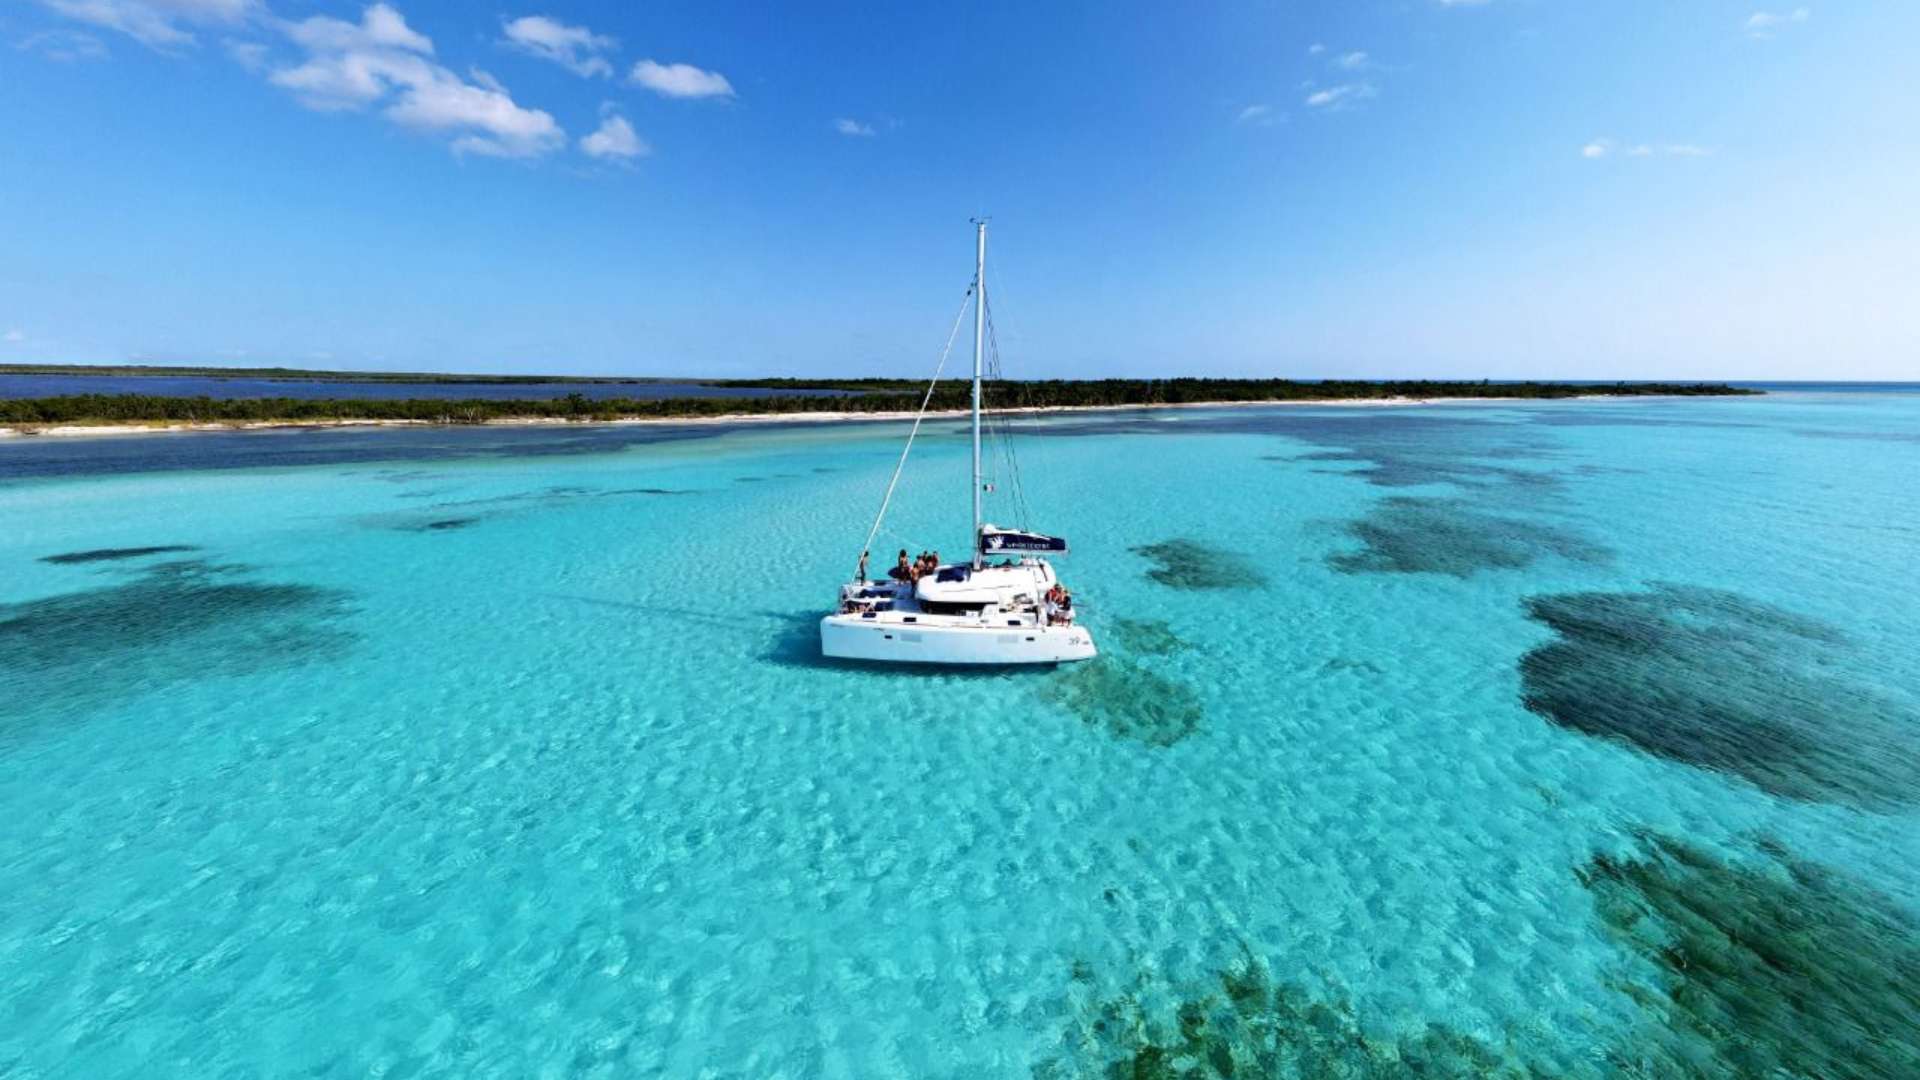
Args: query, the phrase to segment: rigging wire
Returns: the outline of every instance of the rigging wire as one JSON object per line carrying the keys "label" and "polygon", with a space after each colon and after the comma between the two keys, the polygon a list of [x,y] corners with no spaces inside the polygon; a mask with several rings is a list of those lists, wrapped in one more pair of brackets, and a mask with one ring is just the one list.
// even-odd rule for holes
{"label": "rigging wire", "polygon": [[938,361],[935,372],[916,414],[906,443],[890,479],[878,513],[861,548],[863,556],[871,550],[872,541],[880,530],[909,454],[952,348],[969,303],[973,297],[976,283],[970,283]]}
{"label": "rigging wire", "polygon": [[[1010,414],[1001,412],[994,414],[992,421],[996,446],[1005,465],[1018,527],[1023,530],[1031,529],[1031,516],[1014,445],[1014,421]],[[989,293],[985,305],[989,347],[991,376],[997,380],[1004,379],[993,314],[993,307]]]}

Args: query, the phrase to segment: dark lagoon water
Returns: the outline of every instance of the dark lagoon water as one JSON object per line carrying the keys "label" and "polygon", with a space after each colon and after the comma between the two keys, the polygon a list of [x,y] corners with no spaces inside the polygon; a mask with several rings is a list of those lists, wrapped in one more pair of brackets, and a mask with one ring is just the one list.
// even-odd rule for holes
{"label": "dark lagoon water", "polygon": [[461,383],[362,382],[173,376],[40,375],[0,374],[0,399],[21,399],[84,394],[135,394],[170,397],[338,399],[537,400],[563,397],[576,393],[595,400],[619,398],[647,400],[670,398],[755,398],[779,395],[839,396],[842,390],[774,390],[709,385],[695,382]]}

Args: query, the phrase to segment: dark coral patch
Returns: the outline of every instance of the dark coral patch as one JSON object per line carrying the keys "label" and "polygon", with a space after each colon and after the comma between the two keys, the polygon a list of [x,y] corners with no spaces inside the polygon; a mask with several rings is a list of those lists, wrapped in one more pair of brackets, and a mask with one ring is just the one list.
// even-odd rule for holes
{"label": "dark coral patch", "polygon": [[1139,620],[1124,618],[1115,618],[1105,626],[1110,640],[1124,651],[1139,655],[1164,656],[1185,650],[1187,643],[1175,634],[1168,623],[1158,620]]}
{"label": "dark coral patch", "polygon": [[1590,592],[1542,596],[1527,601],[1528,615],[1556,631],[1558,639],[1526,653],[1520,664],[1525,707],[1562,727],[1622,742],[1669,760],[1737,775],[1778,796],[1888,809],[1920,799],[1920,721],[1877,691],[1844,676],[1843,637],[1824,623],[1722,590],[1662,584],[1645,593]]}
{"label": "dark coral patch", "polygon": [[1366,516],[1346,525],[1346,531],[1366,546],[1363,551],[1330,555],[1329,564],[1343,573],[1434,573],[1466,578],[1482,570],[1521,569],[1548,555],[1588,564],[1606,561],[1609,552],[1563,528],[1480,510],[1466,500],[1393,496],[1375,505]]}
{"label": "dark coral patch", "polygon": [[1650,1014],[1647,1034],[1611,1054],[1620,1075],[1675,1076],[1872,1078],[1920,1076],[1920,922],[1899,904],[1858,880],[1800,859],[1777,843],[1762,842],[1751,856],[1733,861],[1673,838],[1643,833],[1636,851],[1623,856],[1596,855],[1578,874],[1593,895],[1603,926],[1659,973],[1658,988],[1625,987]]}
{"label": "dark coral patch", "polygon": [[1183,590],[1209,590],[1265,585],[1266,579],[1254,564],[1244,556],[1189,539],[1177,538],[1157,543],[1133,547],[1132,551],[1153,561],[1156,565],[1147,571],[1146,576],[1159,583]]}
{"label": "dark coral patch", "polygon": [[43,557],[37,561],[52,564],[81,564],[108,561],[130,560],[154,555],[190,552],[198,549],[192,545],[175,545],[95,549],[57,554]]}
{"label": "dark coral patch", "polygon": [[[1144,975],[1130,991],[1101,999],[1078,987],[1074,996],[1088,1002],[1079,1006],[1057,1052],[1033,1071],[1046,1080],[1099,1077],[1120,1080],[1226,1080],[1230,1078],[1516,1078],[1544,1075],[1540,1068],[1521,1062],[1511,1050],[1434,1021],[1408,1034],[1378,1034],[1375,1025],[1363,1024],[1350,1003],[1339,997],[1320,1000],[1298,985],[1277,981],[1265,965],[1249,958],[1218,974],[1213,983],[1186,988],[1158,988]],[[1076,963],[1072,976],[1077,985],[1091,983],[1093,971]]]}
{"label": "dark coral patch", "polygon": [[478,523],[481,519],[474,517],[460,517],[454,518],[439,519],[426,522],[422,527],[423,531],[444,531],[464,528]]}
{"label": "dark coral patch", "polygon": [[1170,746],[1199,730],[1205,716],[1197,695],[1185,685],[1156,673],[1133,661],[1107,656],[1093,661],[1073,665],[1042,684],[1041,697],[1068,709],[1085,722],[1118,737],[1157,747]]}
{"label": "dark coral patch", "polygon": [[184,560],[158,564],[119,584],[0,606],[0,697],[25,706],[12,717],[57,716],[106,703],[129,694],[212,676],[238,674],[337,655],[353,638],[335,623],[346,607],[344,592],[310,585],[242,580],[242,568]]}

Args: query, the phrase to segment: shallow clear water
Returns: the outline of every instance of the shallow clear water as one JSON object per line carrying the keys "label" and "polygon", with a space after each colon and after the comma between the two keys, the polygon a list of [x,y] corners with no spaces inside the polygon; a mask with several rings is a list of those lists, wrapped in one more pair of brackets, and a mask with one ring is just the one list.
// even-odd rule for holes
{"label": "shallow clear water", "polygon": [[[1063,571],[1106,654],[1093,665],[1013,674],[902,672],[821,663],[813,623],[846,573],[899,448],[900,426],[337,432],[0,444],[0,1075],[1079,1076],[1162,1043],[1199,1069],[1223,1017],[1222,975],[1257,970],[1343,1018],[1276,1037],[1289,1075],[1336,1042],[1380,1071],[1409,1066],[1424,1031],[1551,1074],[1738,1073],[1702,1033],[1727,1018],[1789,1065],[1864,1024],[1892,1054],[1920,1042],[1910,983],[1850,977],[1899,965],[1920,905],[1920,590],[1920,394],[1795,392],[1753,399],[1087,413],[1026,425],[1017,451],[1033,522],[1074,540]],[[963,547],[965,441],[944,421],[917,448],[881,550]],[[1661,956],[1725,941],[1768,938],[1772,965],[1663,967]],[[1786,999],[1830,974],[1864,986],[1840,1019]],[[1847,933],[1808,944],[1798,919],[1820,908]],[[1182,1002],[1218,1015],[1181,1048]]]}

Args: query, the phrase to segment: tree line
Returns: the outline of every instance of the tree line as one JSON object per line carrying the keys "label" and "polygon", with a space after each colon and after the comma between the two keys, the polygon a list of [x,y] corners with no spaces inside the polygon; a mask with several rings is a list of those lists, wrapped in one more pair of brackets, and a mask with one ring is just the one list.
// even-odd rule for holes
{"label": "tree line", "polygon": [[[542,400],[333,399],[172,397],[135,394],[86,394],[0,401],[0,424],[146,423],[151,422],[232,423],[268,421],[403,420],[453,424],[524,418],[586,420],[696,418],[747,414],[864,413],[910,411],[919,406],[926,384],[900,380],[758,380],[713,384],[774,390],[840,390],[841,396],[782,394],[753,398],[594,399],[578,393]],[[1158,380],[1060,380],[995,382],[988,387],[985,400],[990,408],[1097,407],[1302,400],[1435,399],[1482,397],[1554,399],[1578,396],[1717,395],[1756,393],[1722,384],[1611,383],[1594,384],[1433,381],[1319,381],[1183,378]],[[964,409],[970,405],[970,383],[945,379],[936,386],[930,405],[936,409]]]}

